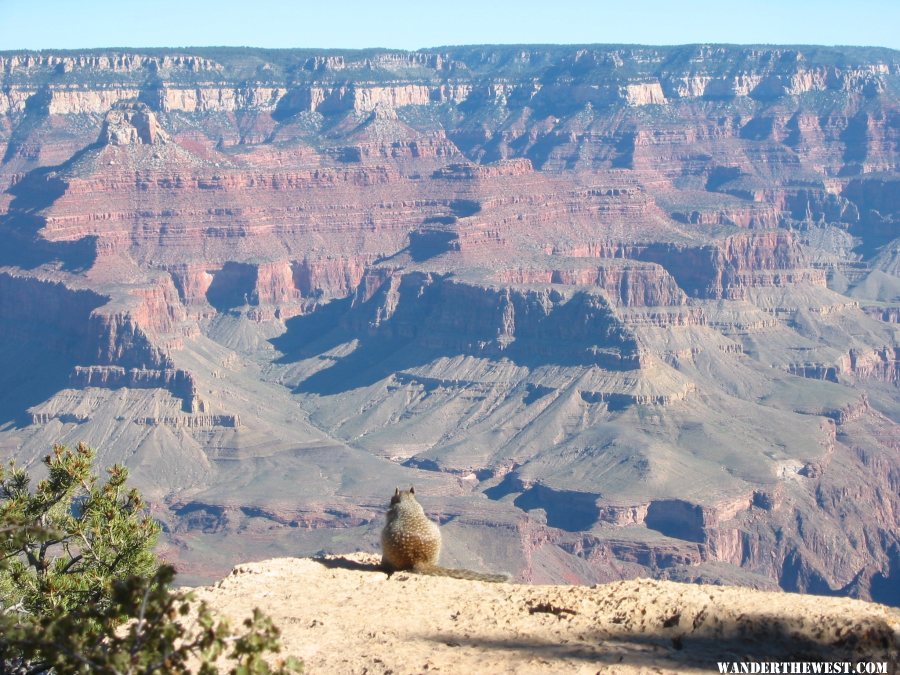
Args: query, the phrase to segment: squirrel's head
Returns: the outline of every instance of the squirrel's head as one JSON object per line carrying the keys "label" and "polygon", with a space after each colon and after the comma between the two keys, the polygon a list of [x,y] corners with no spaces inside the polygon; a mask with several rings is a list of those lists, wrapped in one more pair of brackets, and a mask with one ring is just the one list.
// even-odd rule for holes
{"label": "squirrel's head", "polygon": [[415,500],[415,491],[412,485],[409,490],[401,490],[397,487],[393,496],[392,497],[390,502],[391,506],[395,505],[402,501],[407,499],[411,499]]}

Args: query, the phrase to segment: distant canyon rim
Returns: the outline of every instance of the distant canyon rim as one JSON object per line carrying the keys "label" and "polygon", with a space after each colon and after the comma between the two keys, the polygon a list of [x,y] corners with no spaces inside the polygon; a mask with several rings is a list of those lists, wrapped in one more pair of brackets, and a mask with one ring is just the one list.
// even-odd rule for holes
{"label": "distant canyon rim", "polygon": [[900,52],[878,47],[694,46],[470,46],[420,50],[277,50],[222,48],[0,52],[0,439],[1,457],[36,467],[55,442],[97,446],[101,466],[124,461],[164,527],[162,551],[189,584],[210,581],[238,562],[287,555],[374,550],[393,488],[414,485],[426,511],[442,525],[445,565],[500,572],[534,583],[592,583],[639,576],[856,597],[898,605],[900,582]]}

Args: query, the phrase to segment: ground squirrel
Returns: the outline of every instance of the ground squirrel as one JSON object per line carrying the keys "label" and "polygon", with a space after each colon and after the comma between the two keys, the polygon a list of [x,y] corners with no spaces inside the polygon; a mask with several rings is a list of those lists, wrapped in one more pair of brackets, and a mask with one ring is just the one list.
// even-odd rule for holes
{"label": "ground squirrel", "polygon": [[464,569],[453,569],[441,567],[437,564],[441,547],[441,534],[437,524],[428,519],[421,506],[416,500],[414,488],[410,487],[408,491],[397,488],[391,500],[386,523],[381,536],[383,554],[382,559],[382,567],[389,573],[408,570],[421,574],[493,582],[505,582],[509,579],[503,575],[482,574]]}

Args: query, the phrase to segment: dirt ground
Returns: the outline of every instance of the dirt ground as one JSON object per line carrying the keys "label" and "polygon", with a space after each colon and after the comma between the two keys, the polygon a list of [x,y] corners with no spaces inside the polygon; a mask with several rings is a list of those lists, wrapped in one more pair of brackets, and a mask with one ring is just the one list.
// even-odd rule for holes
{"label": "dirt ground", "polygon": [[390,577],[377,569],[378,557],[367,554],[317,559],[277,559],[240,566],[216,585],[197,590],[200,597],[237,623],[258,607],[270,615],[281,628],[286,651],[304,660],[305,672],[366,674],[447,673],[699,673],[720,672],[716,662],[775,661],[886,662],[888,672],[896,672],[900,647],[900,610],[861,601],[639,579],[594,586],[533,586],[510,583],[491,583],[398,573]]}

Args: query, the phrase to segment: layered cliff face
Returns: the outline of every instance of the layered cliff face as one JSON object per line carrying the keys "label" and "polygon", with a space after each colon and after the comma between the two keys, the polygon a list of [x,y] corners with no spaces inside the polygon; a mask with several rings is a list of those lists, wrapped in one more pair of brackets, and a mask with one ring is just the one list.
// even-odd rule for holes
{"label": "layered cliff face", "polygon": [[404,53],[210,50],[0,54],[0,341],[0,447],[27,463],[55,441],[100,445],[104,460],[129,462],[166,526],[168,553],[195,579],[209,578],[247,555],[375,546],[384,500],[397,484],[415,483],[445,527],[449,551],[490,561],[531,581],[596,581],[645,574],[889,600],[900,569],[898,427],[900,272],[897,255],[900,58],[888,49],[694,47],[471,47]]}

